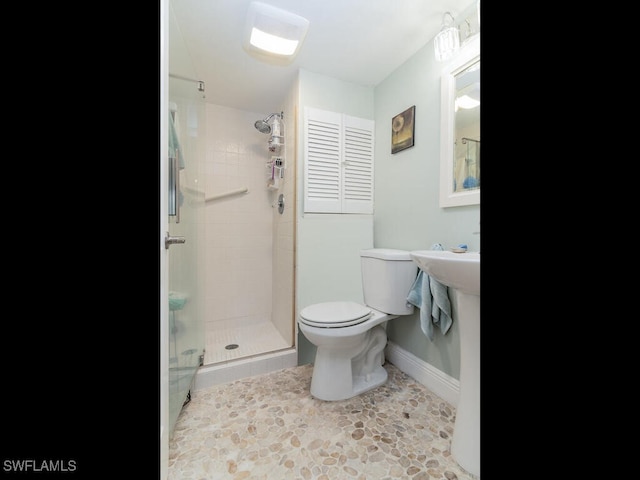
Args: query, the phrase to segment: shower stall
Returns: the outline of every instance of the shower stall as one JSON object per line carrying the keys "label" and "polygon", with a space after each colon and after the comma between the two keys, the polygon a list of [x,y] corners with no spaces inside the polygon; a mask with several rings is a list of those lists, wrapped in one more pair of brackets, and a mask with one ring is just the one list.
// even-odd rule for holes
{"label": "shower stall", "polygon": [[[196,274],[198,318],[204,350],[193,384],[193,390],[254,375],[297,365],[294,299],[295,189],[295,128],[285,128],[285,117],[289,125],[295,125],[294,95],[284,101],[278,113],[252,112],[206,102],[206,94],[202,94],[202,129],[197,144],[198,167],[197,176],[189,179],[183,187],[187,194],[202,199],[197,210],[195,252],[188,264],[180,267]],[[194,73],[206,67],[189,64],[193,61],[181,34],[181,30],[170,1],[169,17],[169,71],[174,74],[182,66],[191,66],[189,77],[196,78]],[[192,141],[194,132],[187,128],[183,130],[187,142]]]}
{"label": "shower stall", "polygon": [[199,280],[203,292],[203,317],[205,332],[205,350],[204,363],[196,378],[196,389],[253,375],[297,365],[295,346],[294,295],[294,226],[295,162],[292,148],[287,148],[287,143],[294,140],[284,129],[284,112],[265,119],[265,125],[258,124],[265,115],[207,103],[207,159],[202,177],[203,187],[206,193],[202,219],[203,270]]}

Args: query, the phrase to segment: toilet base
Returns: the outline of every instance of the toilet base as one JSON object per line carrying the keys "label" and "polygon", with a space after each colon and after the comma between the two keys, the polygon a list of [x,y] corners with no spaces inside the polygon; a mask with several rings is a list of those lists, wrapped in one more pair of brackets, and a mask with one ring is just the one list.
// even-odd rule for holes
{"label": "toilet base", "polygon": [[[350,370],[348,380],[351,387],[347,389],[341,389],[327,388],[319,379],[326,378],[314,367],[310,391],[313,397],[320,400],[331,401],[345,400],[366,392],[387,383],[388,373],[384,367],[380,366],[376,367],[372,372],[367,375],[352,377]],[[335,386],[338,379],[333,374],[333,385]]]}
{"label": "toilet base", "polygon": [[388,371],[381,366],[378,366],[374,371],[367,375],[354,378],[353,383],[353,388],[354,396],[373,389],[386,383],[388,376]]}
{"label": "toilet base", "polygon": [[[387,380],[388,374],[382,365],[383,352],[387,339],[385,329],[378,324],[364,333],[350,338],[346,341],[340,343],[340,349],[334,344],[318,346],[313,371],[310,390],[311,395],[321,400],[334,401],[348,399],[384,384]],[[354,349],[361,350],[356,355],[352,357]]]}

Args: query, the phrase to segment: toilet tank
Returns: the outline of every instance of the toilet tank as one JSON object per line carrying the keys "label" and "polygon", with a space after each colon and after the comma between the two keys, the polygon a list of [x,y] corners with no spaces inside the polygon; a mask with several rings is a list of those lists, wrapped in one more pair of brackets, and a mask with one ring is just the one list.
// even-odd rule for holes
{"label": "toilet tank", "polygon": [[407,315],[413,313],[414,307],[406,302],[407,297],[417,275],[418,267],[412,260],[408,251],[382,248],[360,250],[364,303],[368,306],[385,313],[400,315]]}

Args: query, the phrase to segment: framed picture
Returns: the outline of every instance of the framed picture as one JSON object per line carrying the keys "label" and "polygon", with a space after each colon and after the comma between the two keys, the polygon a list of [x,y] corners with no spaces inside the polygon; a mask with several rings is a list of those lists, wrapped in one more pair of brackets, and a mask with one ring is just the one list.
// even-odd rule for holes
{"label": "framed picture", "polygon": [[391,153],[394,154],[407,148],[414,146],[415,120],[415,105],[392,118],[392,130]]}

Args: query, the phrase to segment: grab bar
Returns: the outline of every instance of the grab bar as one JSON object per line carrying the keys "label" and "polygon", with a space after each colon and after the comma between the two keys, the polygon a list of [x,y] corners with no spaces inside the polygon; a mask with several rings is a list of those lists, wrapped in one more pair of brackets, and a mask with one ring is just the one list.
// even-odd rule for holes
{"label": "grab bar", "polygon": [[226,197],[248,192],[248,187],[244,187],[244,188],[239,189],[212,196],[205,198],[205,202],[206,202]]}

